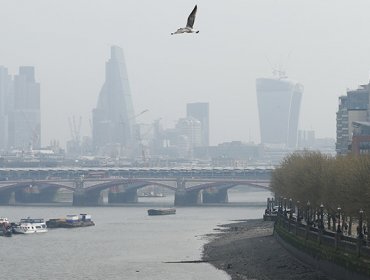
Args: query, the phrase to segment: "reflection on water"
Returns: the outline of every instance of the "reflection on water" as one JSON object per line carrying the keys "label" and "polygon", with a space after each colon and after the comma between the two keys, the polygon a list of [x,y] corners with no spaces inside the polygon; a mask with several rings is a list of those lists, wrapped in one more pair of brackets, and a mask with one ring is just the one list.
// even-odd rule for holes
{"label": "reflection on water", "polygon": [[[50,229],[48,233],[25,235],[14,235],[10,238],[0,237],[1,251],[0,256],[1,262],[0,271],[1,275],[5,275],[10,279],[148,279],[230,279],[226,274],[205,263],[193,264],[184,264],[164,263],[168,261],[193,260],[200,259],[203,245],[206,240],[205,234],[212,232],[217,225],[239,219],[261,218],[265,207],[187,207],[177,208],[176,215],[160,216],[148,216],[146,211],[149,204],[160,205],[173,205],[173,196],[158,198],[143,198],[137,206],[123,207],[58,207],[4,206],[0,207],[0,216],[7,216],[12,222],[28,216],[46,218],[44,219],[63,217],[67,214],[89,213],[97,225],[93,227],[69,229]],[[263,202],[270,196],[270,192],[242,192],[236,191],[229,191],[229,200],[237,202],[244,201],[259,201]]]}

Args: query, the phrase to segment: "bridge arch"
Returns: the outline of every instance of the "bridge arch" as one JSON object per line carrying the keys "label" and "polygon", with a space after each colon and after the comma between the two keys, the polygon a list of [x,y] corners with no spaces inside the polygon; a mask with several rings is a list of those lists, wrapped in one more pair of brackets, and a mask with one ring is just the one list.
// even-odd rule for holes
{"label": "bridge arch", "polygon": [[146,186],[152,185],[159,186],[163,187],[168,189],[175,190],[176,188],[170,185],[150,180],[140,179],[134,179],[131,178],[127,179],[117,179],[109,181],[106,181],[83,188],[77,188],[74,193],[73,200],[73,205],[97,205],[103,203],[102,200],[103,200],[101,192],[104,190],[109,189],[113,187],[117,187],[116,191],[110,191],[108,194],[108,203],[134,203],[138,202],[137,190]]}
{"label": "bridge arch", "polygon": [[0,204],[5,204],[21,202],[22,203],[27,203],[54,202],[56,194],[59,189],[65,189],[73,191],[75,188],[61,183],[38,181],[26,181],[11,183],[7,185],[3,185],[0,189]]}

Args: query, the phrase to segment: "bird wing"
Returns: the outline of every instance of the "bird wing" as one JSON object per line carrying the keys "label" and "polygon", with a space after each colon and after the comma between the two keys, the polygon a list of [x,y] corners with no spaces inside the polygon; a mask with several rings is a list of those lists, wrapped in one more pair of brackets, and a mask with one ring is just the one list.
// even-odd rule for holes
{"label": "bird wing", "polygon": [[195,6],[188,18],[186,27],[193,28],[194,23],[197,10],[197,5],[195,5]]}

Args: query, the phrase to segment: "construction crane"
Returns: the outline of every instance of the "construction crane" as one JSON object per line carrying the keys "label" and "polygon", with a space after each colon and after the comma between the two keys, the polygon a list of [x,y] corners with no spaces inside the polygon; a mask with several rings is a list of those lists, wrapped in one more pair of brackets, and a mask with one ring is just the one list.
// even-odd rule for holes
{"label": "construction crane", "polygon": [[[138,140],[140,145],[142,158],[144,165],[148,159],[148,155],[149,151],[148,152],[149,140],[149,135],[154,133],[159,122],[162,118],[158,118],[160,119],[157,119],[151,124],[149,128],[147,128],[142,134],[140,130],[138,134]],[[144,144],[143,140],[147,142],[146,145]]]}
{"label": "construction crane", "polygon": [[[132,125],[131,127],[130,121],[134,120],[150,110],[146,109],[137,114],[132,116],[125,120],[124,121],[121,114],[120,118],[121,116],[121,121],[119,122],[122,126],[122,131],[123,135],[122,136],[122,140],[125,142],[121,144],[121,150],[127,149],[128,146],[133,146],[133,135],[132,135],[134,127]],[[127,136],[125,136],[125,133],[127,133]]]}
{"label": "construction crane", "polygon": [[71,118],[68,118],[70,130],[71,136],[73,141],[77,144],[81,143],[80,142],[80,135],[82,119],[81,115],[79,118],[78,124],[76,123],[75,116],[73,116],[71,121]]}

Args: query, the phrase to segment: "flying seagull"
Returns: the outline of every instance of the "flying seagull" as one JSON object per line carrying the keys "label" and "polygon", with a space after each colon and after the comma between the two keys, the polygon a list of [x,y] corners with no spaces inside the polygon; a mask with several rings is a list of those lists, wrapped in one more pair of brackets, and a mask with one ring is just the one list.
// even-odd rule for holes
{"label": "flying seagull", "polygon": [[195,5],[195,6],[188,18],[187,22],[186,27],[182,28],[179,28],[176,32],[172,33],[171,34],[171,35],[185,33],[199,33],[199,30],[195,31],[194,32],[193,27],[197,10],[197,5]]}

